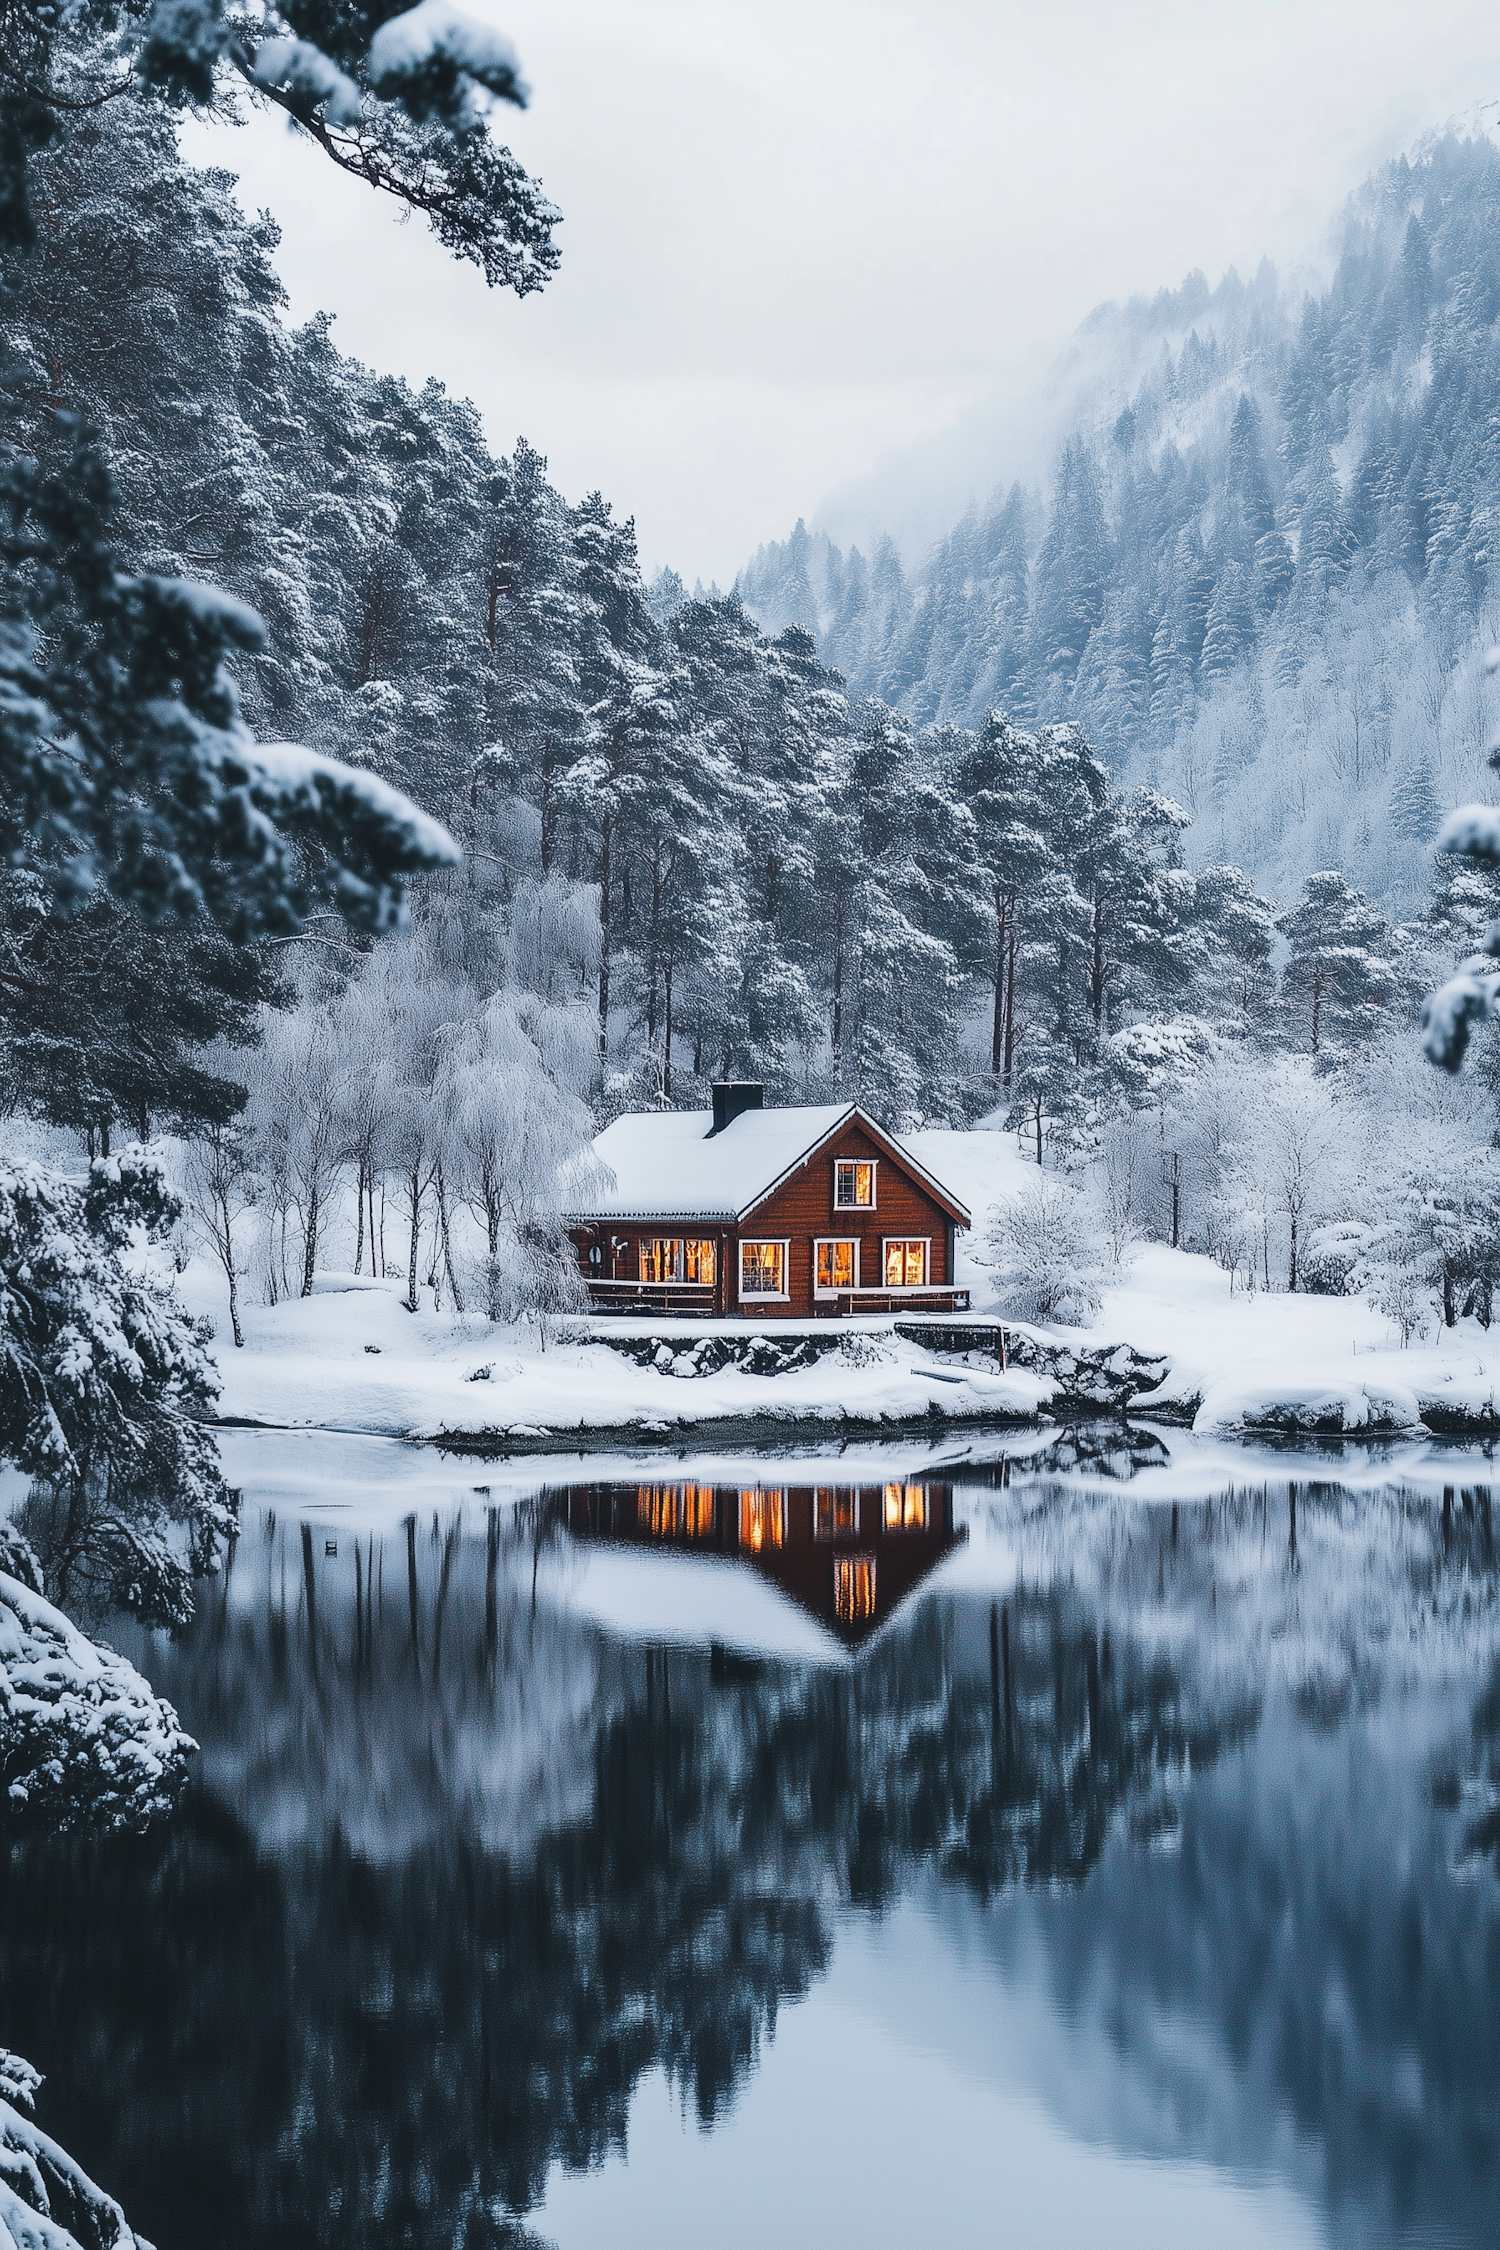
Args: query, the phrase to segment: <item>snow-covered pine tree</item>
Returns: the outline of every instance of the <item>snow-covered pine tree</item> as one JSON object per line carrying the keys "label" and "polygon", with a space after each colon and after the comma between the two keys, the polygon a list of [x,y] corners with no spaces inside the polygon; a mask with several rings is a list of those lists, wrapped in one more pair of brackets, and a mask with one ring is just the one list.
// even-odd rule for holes
{"label": "snow-covered pine tree", "polygon": [[93,1163],[82,1188],[26,1162],[0,1167],[0,1452],[36,1482],[22,1518],[56,1600],[122,1606],[155,1623],[178,1624],[192,1614],[192,1575],[212,1565],[218,1541],[234,1528],[234,1507],[220,1475],[213,1439],[204,1422],[218,1387],[203,1344],[172,1293],[125,1255],[135,1240],[161,1242],[182,1213],[155,1155],[136,1147]]}

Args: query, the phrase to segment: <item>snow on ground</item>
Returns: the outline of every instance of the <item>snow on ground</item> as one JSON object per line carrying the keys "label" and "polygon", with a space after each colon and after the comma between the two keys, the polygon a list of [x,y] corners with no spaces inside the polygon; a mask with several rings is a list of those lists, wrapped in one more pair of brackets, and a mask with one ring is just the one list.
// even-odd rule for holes
{"label": "snow on ground", "polygon": [[[536,1328],[499,1329],[483,1319],[405,1310],[402,1284],[331,1274],[320,1277],[311,1298],[244,1309],[246,1348],[236,1351],[209,1270],[195,1265],[184,1278],[191,1304],[215,1316],[223,1419],[288,1428],[320,1428],[406,1437],[458,1434],[524,1437],[581,1430],[630,1429],[658,1438],[727,1418],[866,1420],[921,1418],[935,1405],[947,1413],[1031,1415],[1050,1395],[1051,1385],[1029,1373],[947,1368],[925,1351],[895,1337],[888,1323],[864,1320],[844,1324],[839,1348],[814,1366],[766,1377],[731,1367],[692,1378],[639,1367],[610,1347],[552,1333],[544,1348]],[[749,1323],[693,1324],[745,1336]]]}
{"label": "snow on ground", "polygon": [[[768,1376],[729,1367],[704,1377],[643,1367],[587,1337],[587,1322],[548,1337],[431,1310],[407,1313],[400,1282],[324,1273],[310,1299],[244,1307],[245,1351],[230,1344],[222,1276],[200,1258],[182,1279],[191,1306],[215,1319],[224,1419],[284,1428],[339,1430],[399,1437],[491,1436],[499,1443],[573,1431],[628,1430],[647,1442],[711,1431],[720,1420],[863,1422],[1044,1412],[1053,1391],[1046,1378],[943,1363],[894,1335],[890,1322],[873,1317],[840,1323],[841,1348],[809,1367]],[[1106,1289],[1090,1343],[1125,1343],[1170,1363],[1166,1381],[1142,1406],[1195,1407],[1198,1430],[1231,1433],[1281,1418],[1292,1426],[1403,1430],[1434,1409],[1477,1417],[1493,1410],[1500,1379],[1500,1339],[1467,1322],[1403,1351],[1393,1326],[1360,1299],[1243,1291],[1210,1259],[1151,1243],[1135,1247]],[[956,1280],[969,1288],[975,1315],[1004,1314],[983,1250],[995,1208],[1036,1176],[1011,1133],[930,1130],[909,1136],[914,1155],[968,1204],[975,1224],[958,1242]],[[750,1322],[691,1325],[744,1336]],[[641,1322],[639,1331],[682,1330],[682,1322]],[[765,1322],[764,1331],[787,1337],[795,1324]],[[1058,1342],[1078,1342],[1081,1332],[1056,1330]]]}

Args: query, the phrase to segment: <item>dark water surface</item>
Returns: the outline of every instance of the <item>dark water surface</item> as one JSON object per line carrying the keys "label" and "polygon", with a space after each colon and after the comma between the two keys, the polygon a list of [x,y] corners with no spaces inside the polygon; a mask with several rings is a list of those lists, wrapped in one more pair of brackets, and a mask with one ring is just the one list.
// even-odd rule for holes
{"label": "dark water surface", "polygon": [[203,1745],[180,1818],[144,1841],[24,1846],[0,1865],[0,2038],[48,2072],[39,2114],[162,2250],[394,2245],[1083,2244],[1492,2244],[1500,2239],[1500,1624],[1488,1460],[1479,1448],[1252,1453],[1139,1431],[1126,1443],[728,1463],[676,1462],[487,1472],[363,1440],[236,1439],[244,1534],[185,1638],[117,1636]]}

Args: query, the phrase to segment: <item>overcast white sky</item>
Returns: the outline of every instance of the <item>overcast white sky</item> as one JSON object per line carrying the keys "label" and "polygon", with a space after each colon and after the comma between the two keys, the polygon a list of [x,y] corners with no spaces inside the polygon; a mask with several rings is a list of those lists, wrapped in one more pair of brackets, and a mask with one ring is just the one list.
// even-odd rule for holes
{"label": "overcast white sky", "polygon": [[535,97],[527,114],[502,113],[502,134],[564,212],[562,270],[546,291],[521,303],[448,259],[418,221],[405,226],[276,121],[188,135],[188,153],[238,170],[247,207],[270,206],[285,229],[280,264],[296,318],[328,308],[342,349],[418,383],[431,374],[476,401],[497,450],[526,434],[570,499],[597,485],[638,524],[644,561],[727,583],[751,551],[916,436],[940,431],[979,399],[1022,400],[1079,319],[1097,303],[1270,257],[1293,264],[1318,244],[1327,218],[1368,169],[1421,131],[1500,93],[1500,11],[1465,0],[1272,0],[1217,8],[1196,0],[755,0],[470,0],[514,38]]}

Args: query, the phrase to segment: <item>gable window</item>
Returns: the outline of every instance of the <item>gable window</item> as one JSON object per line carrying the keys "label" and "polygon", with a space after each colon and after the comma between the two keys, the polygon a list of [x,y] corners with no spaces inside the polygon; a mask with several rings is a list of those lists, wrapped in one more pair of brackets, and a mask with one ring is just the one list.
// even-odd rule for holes
{"label": "gable window", "polygon": [[887,1531],[926,1529],[928,1522],[927,1487],[920,1485],[887,1483],[884,1488],[884,1524]]}
{"label": "gable window", "polygon": [[820,1295],[853,1290],[858,1286],[858,1244],[852,1239],[819,1239],[815,1245],[815,1289]]}
{"label": "gable window", "polygon": [[712,1240],[648,1239],[642,1238],[639,1243],[639,1278],[646,1283],[684,1282],[711,1285],[715,1279],[715,1246]]}
{"label": "gable window", "polygon": [[874,1209],[876,1200],[875,1189],[876,1165],[874,1161],[856,1160],[837,1160],[835,1164],[834,1202],[837,1209]]}
{"label": "gable window", "polygon": [[768,1548],[781,1548],[785,1545],[786,1527],[786,1495],[780,1490],[745,1489],[740,1492],[740,1515],[739,1538],[741,1547],[754,1555]]}
{"label": "gable window", "polygon": [[870,1555],[835,1556],[834,1566],[835,1614],[839,1622],[849,1626],[873,1618],[876,1599],[876,1559]]}
{"label": "gable window", "polygon": [[887,1239],[884,1246],[885,1287],[892,1288],[927,1286],[928,1243],[925,1238],[910,1239]]}
{"label": "gable window", "polygon": [[741,1298],[783,1298],[787,1297],[787,1240],[774,1241],[745,1241],[740,1244],[740,1276],[739,1291]]}
{"label": "gable window", "polygon": [[818,1539],[849,1538],[857,1535],[859,1526],[858,1494],[853,1488],[816,1488],[814,1495],[814,1536]]}

